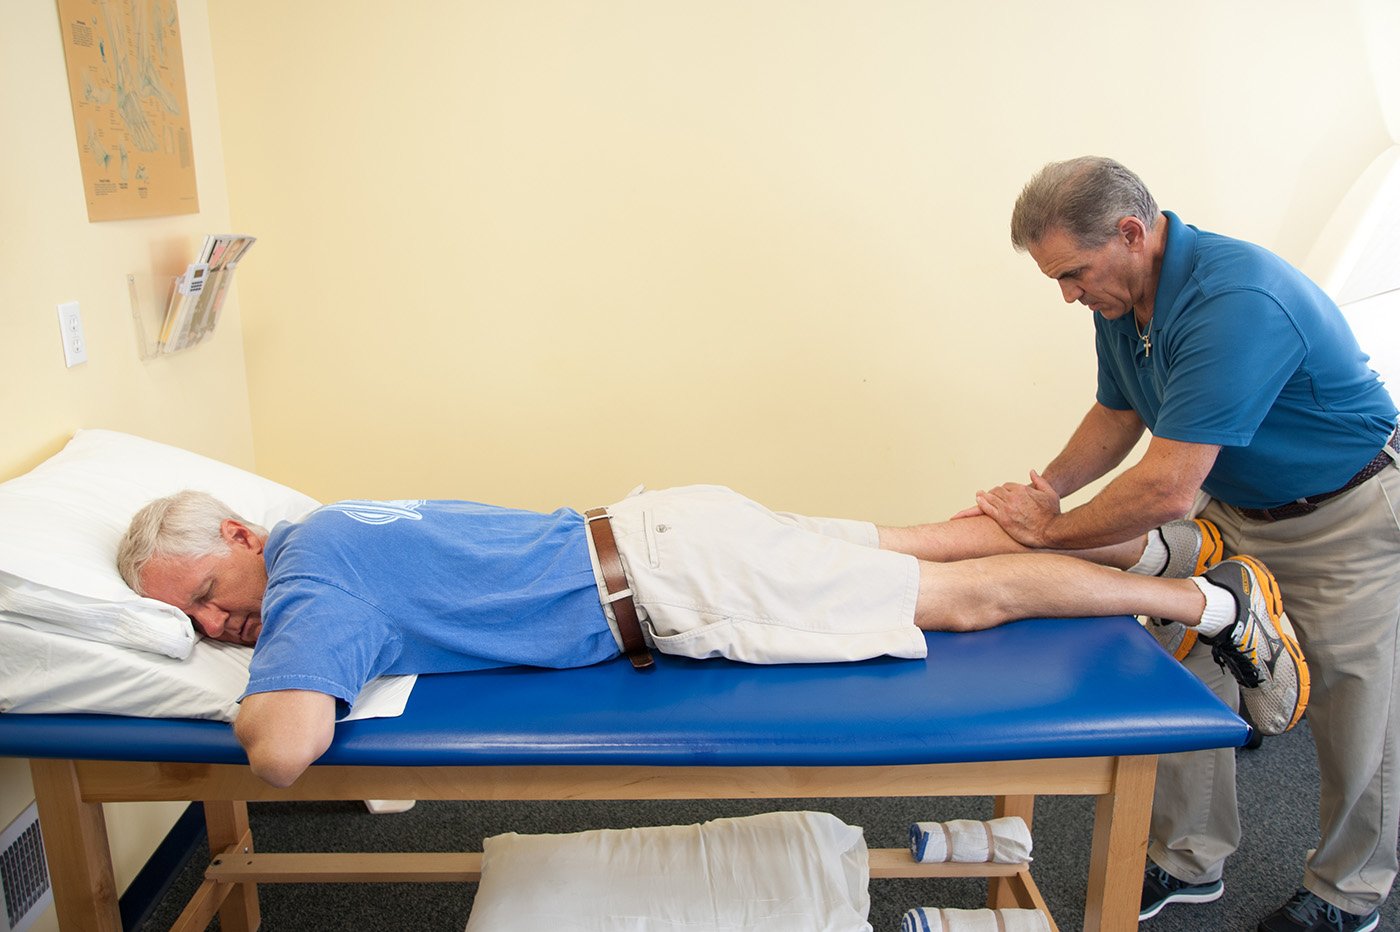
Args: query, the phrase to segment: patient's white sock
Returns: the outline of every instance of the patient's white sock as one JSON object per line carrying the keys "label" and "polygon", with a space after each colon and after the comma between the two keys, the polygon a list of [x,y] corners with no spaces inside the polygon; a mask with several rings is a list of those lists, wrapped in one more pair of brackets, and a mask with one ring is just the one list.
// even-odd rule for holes
{"label": "patient's white sock", "polygon": [[1166,568],[1169,557],[1169,552],[1159,528],[1155,528],[1146,533],[1146,547],[1139,561],[1127,571],[1136,574],[1154,576],[1158,575]]}
{"label": "patient's white sock", "polygon": [[1215,636],[1232,625],[1236,619],[1237,607],[1234,596],[1230,591],[1212,583],[1204,576],[1190,578],[1206,598],[1206,606],[1200,621],[1195,629],[1200,636]]}

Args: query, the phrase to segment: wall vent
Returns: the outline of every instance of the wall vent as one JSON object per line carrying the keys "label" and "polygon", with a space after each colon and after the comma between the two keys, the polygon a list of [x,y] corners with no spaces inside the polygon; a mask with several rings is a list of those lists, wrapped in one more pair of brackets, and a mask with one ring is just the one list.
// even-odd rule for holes
{"label": "wall vent", "polygon": [[49,907],[53,898],[36,803],[32,804],[0,834],[0,894],[4,908],[0,912],[0,932],[24,932]]}

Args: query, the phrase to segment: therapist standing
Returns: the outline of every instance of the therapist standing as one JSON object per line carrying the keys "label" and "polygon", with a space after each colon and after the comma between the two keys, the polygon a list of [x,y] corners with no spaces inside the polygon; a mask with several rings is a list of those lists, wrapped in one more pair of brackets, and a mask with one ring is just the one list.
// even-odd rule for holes
{"label": "therapist standing", "polygon": [[[1011,241],[1059,285],[1064,300],[1095,311],[1097,398],[1061,453],[1027,484],[1011,483],[977,494],[977,507],[1024,545],[1071,550],[1122,541],[1194,510],[1221,531],[1227,553],[1255,553],[1275,572],[1312,673],[1310,720],[1320,767],[1321,835],[1293,898],[1259,923],[1261,932],[1374,930],[1397,871],[1397,819],[1400,813],[1400,716],[1395,706],[1400,640],[1400,485],[1394,405],[1333,301],[1300,272],[1261,247],[1194,228],[1159,207],[1139,177],[1111,159],[1087,157],[1047,165],[1028,182],[1013,210]],[[1240,841],[1233,748],[1161,758],[1142,901],[1144,920],[1169,904],[1204,903],[1223,895],[1223,865]],[[1078,508],[1062,510],[1060,500],[1109,472],[1126,458],[1146,427],[1152,438],[1142,458]],[[1197,645],[1182,661],[1233,707],[1238,701],[1237,684]]]}

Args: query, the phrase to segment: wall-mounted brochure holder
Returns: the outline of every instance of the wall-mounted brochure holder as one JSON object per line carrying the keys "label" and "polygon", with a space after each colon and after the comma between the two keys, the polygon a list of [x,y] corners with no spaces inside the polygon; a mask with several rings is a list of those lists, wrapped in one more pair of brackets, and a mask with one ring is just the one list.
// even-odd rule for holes
{"label": "wall-mounted brochure holder", "polygon": [[[192,348],[212,336],[221,315],[223,304],[238,264],[255,241],[254,237],[239,235],[207,236],[196,262],[190,264],[183,274],[172,279],[144,277],[132,273],[127,276],[129,294],[138,337],[141,359],[146,360]],[[165,310],[153,337],[149,336],[143,308],[156,306],[163,296]]]}

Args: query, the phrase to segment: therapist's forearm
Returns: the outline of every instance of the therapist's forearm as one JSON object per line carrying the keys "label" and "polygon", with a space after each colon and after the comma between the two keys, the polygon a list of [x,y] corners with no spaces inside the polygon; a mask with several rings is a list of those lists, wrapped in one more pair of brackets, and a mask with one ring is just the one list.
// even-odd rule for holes
{"label": "therapist's forearm", "polygon": [[1047,530],[1047,544],[1058,549],[1079,549],[1109,545],[1130,539],[1188,513],[1219,452],[1219,446],[1186,443],[1154,438],[1142,460],[1116,478],[1091,500],[1056,517]]}
{"label": "therapist's forearm", "polygon": [[1134,411],[1113,410],[1095,402],[1062,450],[1043,471],[1042,475],[1061,497],[1065,497],[1106,474],[1121,463],[1144,432],[1144,424]]}

